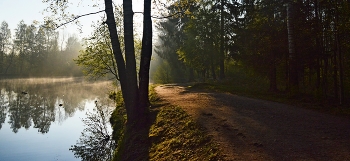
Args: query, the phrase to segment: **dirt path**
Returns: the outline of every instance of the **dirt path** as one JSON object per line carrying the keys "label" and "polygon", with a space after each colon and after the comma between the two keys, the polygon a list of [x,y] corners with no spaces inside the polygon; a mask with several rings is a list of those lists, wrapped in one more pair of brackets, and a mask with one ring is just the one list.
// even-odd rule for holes
{"label": "dirt path", "polygon": [[206,128],[207,131],[220,146],[227,160],[272,160],[279,161],[284,160],[289,161],[328,161],[333,160],[346,161],[350,161],[350,120],[345,118],[341,118],[283,104],[261,100],[248,98],[230,94],[222,93],[211,93],[200,91],[190,91],[183,86],[175,85],[164,85],[156,87],[156,91],[160,97],[172,104],[180,106],[187,112],[201,125]]}

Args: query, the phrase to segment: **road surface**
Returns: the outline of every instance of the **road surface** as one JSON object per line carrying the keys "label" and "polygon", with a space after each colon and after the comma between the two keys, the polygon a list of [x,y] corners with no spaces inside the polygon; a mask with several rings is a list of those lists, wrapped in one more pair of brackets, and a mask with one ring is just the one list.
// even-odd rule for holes
{"label": "road surface", "polygon": [[249,98],[226,93],[214,93],[210,92],[190,90],[184,86],[174,84],[170,85],[162,85],[155,88],[160,98],[174,105],[180,106],[198,122],[207,132],[219,146],[223,153],[226,160],[241,160],[296,161],[350,161],[350,120],[346,118],[342,118],[288,105],[262,100]]}

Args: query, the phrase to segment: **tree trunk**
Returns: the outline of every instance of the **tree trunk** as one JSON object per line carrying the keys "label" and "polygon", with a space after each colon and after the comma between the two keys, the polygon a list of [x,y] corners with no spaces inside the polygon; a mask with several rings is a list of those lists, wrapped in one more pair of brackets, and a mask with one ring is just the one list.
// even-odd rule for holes
{"label": "tree trunk", "polygon": [[211,72],[213,80],[216,80],[216,76],[214,64],[213,59],[211,59]]}
{"label": "tree trunk", "polygon": [[328,66],[329,66],[328,62],[328,58],[326,56],[324,59],[324,64],[323,77],[322,75],[323,81],[323,87],[324,95],[327,99],[328,95]]}
{"label": "tree trunk", "polygon": [[[343,67],[343,63],[341,58],[338,59],[340,59],[339,62],[339,67],[340,79],[339,77],[340,81],[339,83],[340,88],[339,89],[340,91],[340,95],[339,99],[340,97],[339,104],[341,105],[345,103],[344,100],[345,102],[344,89],[344,74]],[[343,54],[339,53],[340,55],[338,56],[343,56],[341,55]]]}
{"label": "tree trunk", "polygon": [[277,72],[276,66],[276,62],[275,58],[276,60],[276,51],[273,51],[270,65],[269,74],[269,82],[270,84],[269,91],[273,92],[277,92],[278,91],[277,86],[277,80],[276,76],[277,76],[276,72]]}
{"label": "tree trunk", "polygon": [[289,69],[289,61],[288,57],[290,56],[286,55],[284,59],[285,61],[285,67],[284,65],[285,73],[284,77],[285,75],[284,79],[285,77],[285,91],[290,91],[289,76],[289,72],[290,74]]}
{"label": "tree trunk", "polygon": [[321,62],[320,57],[321,53],[320,36],[319,18],[319,11],[318,4],[318,0],[316,0],[315,3],[315,20],[316,38],[316,67],[315,65],[316,71],[316,77],[317,75],[316,86],[317,94],[321,93],[320,92],[321,77],[320,64]]}
{"label": "tree trunk", "polygon": [[[343,104],[344,100],[344,84],[343,80],[344,80],[343,64],[342,60],[343,60],[341,48],[341,44],[339,36],[340,36],[339,31],[339,16],[338,9],[339,8],[335,7],[336,9],[335,14],[335,29],[336,27],[335,34],[335,40],[337,55],[338,59],[339,75],[339,104]],[[335,4],[338,5],[340,4]]]}
{"label": "tree trunk", "polygon": [[137,81],[136,66],[136,62],[134,50],[133,17],[132,5],[132,1],[128,0],[123,0],[124,23],[124,31],[125,53],[125,58],[126,76],[127,82],[126,82],[128,90],[126,91],[127,95],[128,96],[123,96],[125,100],[124,100],[127,113],[127,117],[128,123],[126,124],[131,124],[138,119],[138,113],[137,115],[138,107],[138,92]]}
{"label": "tree trunk", "polygon": [[118,70],[118,74],[120,79],[121,90],[124,98],[126,100],[128,99],[124,97],[128,96],[127,95],[126,91],[128,90],[126,74],[125,62],[121,51],[120,44],[118,37],[118,32],[117,34],[115,19],[113,9],[112,0],[105,0],[105,12],[107,17],[106,24],[107,24],[110,35],[111,42],[112,44],[112,48],[115,60],[116,60]]}
{"label": "tree trunk", "polygon": [[112,0],[105,0],[105,10],[107,17],[106,23],[110,32],[110,34],[114,56],[116,60],[120,82],[122,92],[127,115],[127,121],[122,142],[119,146],[118,153],[116,157],[117,160],[147,160],[148,152],[148,132],[149,128],[148,119],[148,109],[149,103],[148,96],[149,74],[150,63],[152,51],[152,24],[150,12],[151,10],[151,0],[145,0],[144,5],[144,27],[142,45],[139,78],[139,89],[137,84],[136,63],[134,47],[133,20],[132,1],[128,0],[123,0],[124,22],[124,31],[125,53],[125,62],[121,51],[116,28],[116,27],[112,5]]}
{"label": "tree trunk", "polygon": [[194,72],[193,68],[190,67],[189,70],[189,77],[188,82],[193,82],[194,80]]}
{"label": "tree trunk", "polygon": [[148,91],[149,85],[149,76],[150,62],[152,54],[152,27],[151,14],[150,16],[151,10],[151,0],[145,0],[144,3],[144,19],[142,45],[141,58],[139,76],[139,92],[140,104],[139,106],[140,116],[145,115],[147,115],[147,109],[149,105]]}
{"label": "tree trunk", "polygon": [[3,70],[4,62],[3,64],[4,60],[3,62],[4,56],[4,52],[0,50],[0,74],[4,73],[3,72]]}
{"label": "tree trunk", "polygon": [[338,58],[339,74],[339,103],[340,105],[344,103],[344,79],[343,62],[343,58],[340,44],[341,44],[339,37],[339,35],[337,32],[337,36],[336,38],[337,44]]}
{"label": "tree trunk", "polygon": [[292,2],[289,2],[287,5],[287,27],[288,33],[289,53],[289,81],[290,93],[292,96],[296,96],[297,95],[299,91],[298,72],[297,59],[295,51],[294,40],[294,36],[293,21],[294,17],[293,10],[293,6]]}
{"label": "tree trunk", "polygon": [[334,45],[333,60],[333,65],[332,63],[333,69],[333,76],[334,94],[335,98],[339,98],[338,87],[338,72],[337,57],[337,51],[336,42]]}
{"label": "tree trunk", "polygon": [[224,10],[224,0],[221,0],[220,17],[221,18],[220,23],[221,23],[220,28],[220,50],[219,61],[220,73],[219,75],[220,79],[224,79],[225,77],[225,73],[224,62],[225,58],[224,49],[224,12],[223,14]]}

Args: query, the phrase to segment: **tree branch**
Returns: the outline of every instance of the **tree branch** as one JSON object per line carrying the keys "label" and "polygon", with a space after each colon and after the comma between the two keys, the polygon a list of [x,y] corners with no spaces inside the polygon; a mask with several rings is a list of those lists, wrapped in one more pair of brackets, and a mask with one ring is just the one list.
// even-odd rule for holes
{"label": "tree branch", "polygon": [[[179,14],[183,14],[185,12],[181,11],[178,11],[180,12],[177,12],[173,14],[166,16],[160,17],[156,16],[158,17],[154,16],[151,16],[151,18],[159,19],[163,19],[172,17]],[[135,15],[135,13],[142,14],[144,13],[142,12],[134,12]]]}
{"label": "tree branch", "polygon": [[100,10],[100,11],[89,13],[81,15],[79,15],[68,21],[57,26],[56,25],[56,29],[61,27],[62,26],[63,26],[76,20],[82,17],[94,14],[96,14],[106,11],[104,10]]}

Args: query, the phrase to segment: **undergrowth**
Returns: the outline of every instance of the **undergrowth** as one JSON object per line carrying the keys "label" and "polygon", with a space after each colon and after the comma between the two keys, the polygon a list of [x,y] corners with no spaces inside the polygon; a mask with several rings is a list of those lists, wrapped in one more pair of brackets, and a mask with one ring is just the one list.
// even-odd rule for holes
{"label": "undergrowth", "polygon": [[[149,96],[151,104],[150,113],[150,121],[151,125],[149,131],[149,135],[148,139],[149,143],[149,150],[148,156],[134,156],[140,160],[163,161],[173,160],[196,161],[223,160],[217,147],[200,127],[192,119],[188,114],[179,107],[173,106],[159,99],[154,89],[157,85],[151,85],[149,92]],[[122,143],[126,119],[121,93],[110,93],[111,98],[116,100],[116,110],[114,111],[110,120],[113,128],[113,139],[115,139],[119,148]],[[115,154],[119,153],[117,147]]]}
{"label": "undergrowth", "polygon": [[[231,70],[226,79],[221,81],[209,81],[202,83],[196,83],[190,87],[190,89],[197,90],[205,90],[227,92],[238,95],[278,102],[297,106],[318,111],[331,114],[350,118],[350,109],[348,105],[341,105],[337,104],[334,100],[319,98],[307,93],[301,93],[296,97],[291,97],[288,92],[278,91],[273,92],[269,91],[269,87],[268,80],[251,72],[247,72],[243,69],[236,68],[235,70]],[[279,85],[281,89],[283,89],[282,85]]]}
{"label": "undergrowth", "polygon": [[191,118],[188,114],[179,107],[168,105],[160,108],[160,110],[153,125],[151,126],[150,133],[150,137],[152,144],[150,151],[150,160],[158,161],[159,160],[179,160],[190,161],[221,160],[221,157],[218,152],[218,148],[211,142],[211,138],[206,135],[203,131]]}

